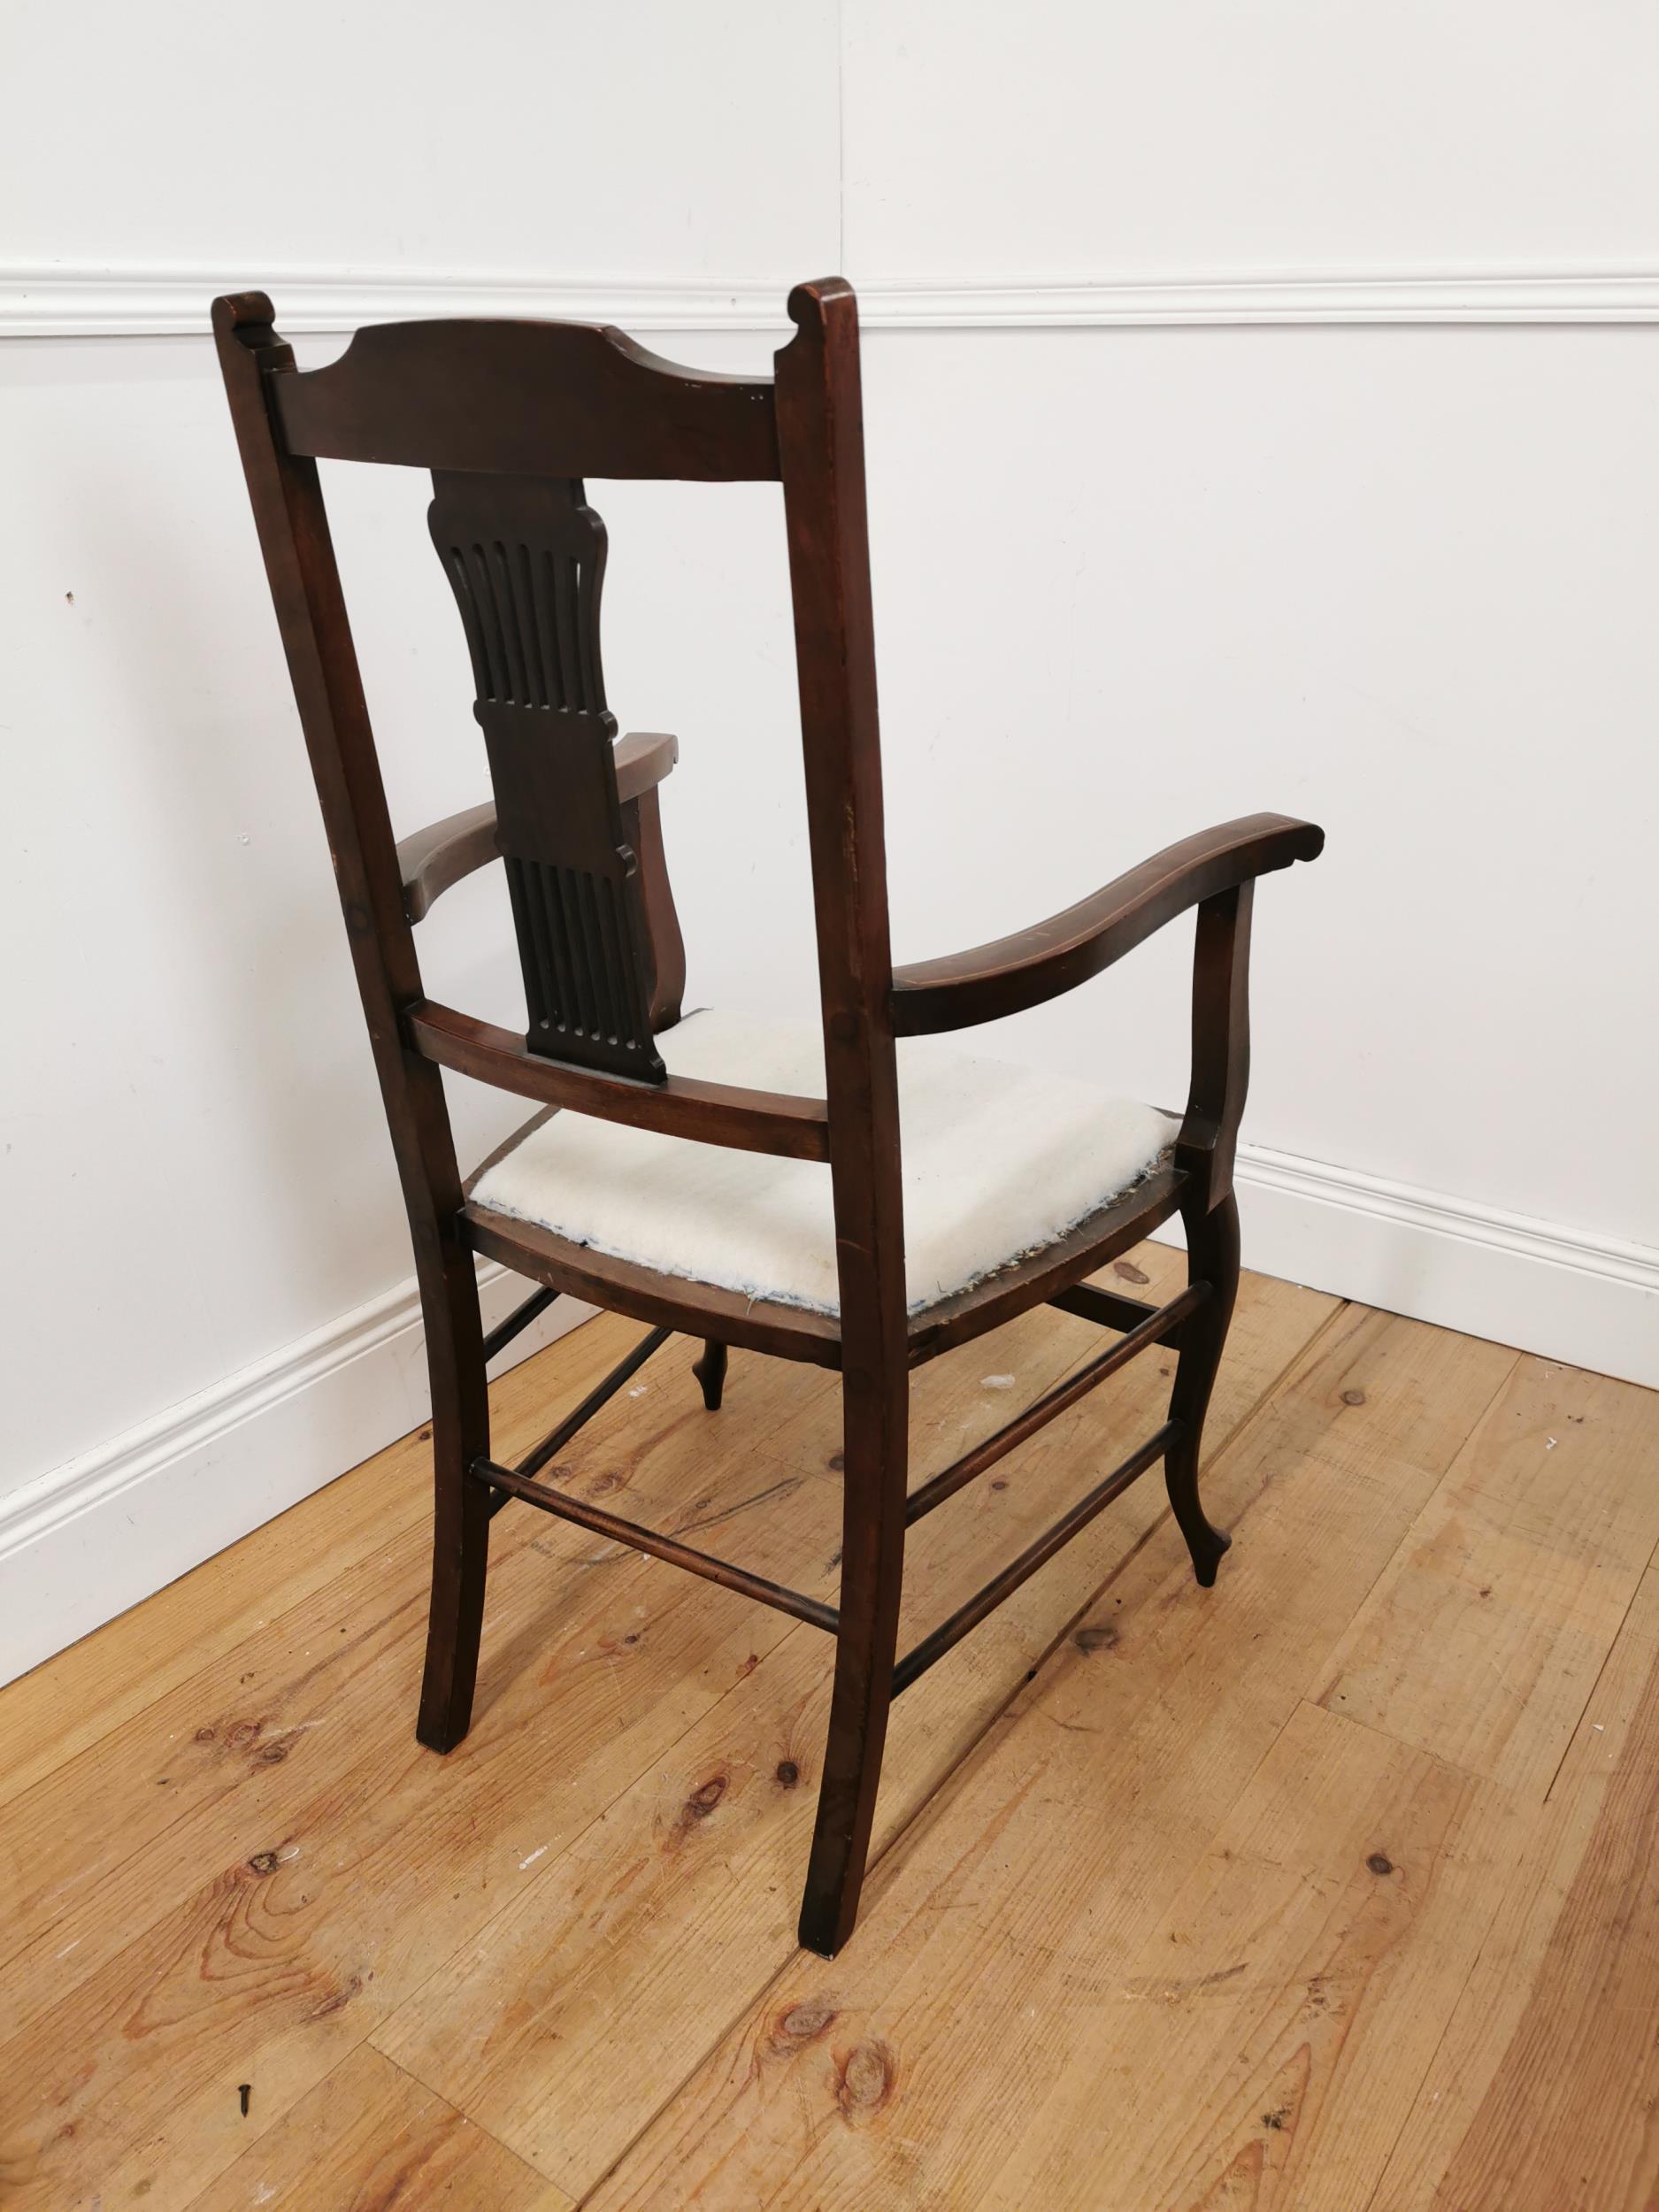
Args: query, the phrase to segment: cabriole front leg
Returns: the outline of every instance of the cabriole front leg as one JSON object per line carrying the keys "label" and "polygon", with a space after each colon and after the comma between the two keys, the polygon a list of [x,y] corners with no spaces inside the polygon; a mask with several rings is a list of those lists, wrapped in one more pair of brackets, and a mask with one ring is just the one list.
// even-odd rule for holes
{"label": "cabriole front leg", "polygon": [[1219,1562],[1232,1540],[1210,1523],[1200,1498],[1199,1471],[1205,1419],[1225,1346],[1239,1279],[1240,1242],[1237,1202],[1231,1194],[1211,1210],[1184,1210],[1189,1256],[1189,1282],[1208,1282],[1211,1293],[1185,1321],[1169,1411],[1180,1428],[1164,1460],[1171,1506],[1189,1549],[1197,1582],[1204,1587],[1213,1586]]}

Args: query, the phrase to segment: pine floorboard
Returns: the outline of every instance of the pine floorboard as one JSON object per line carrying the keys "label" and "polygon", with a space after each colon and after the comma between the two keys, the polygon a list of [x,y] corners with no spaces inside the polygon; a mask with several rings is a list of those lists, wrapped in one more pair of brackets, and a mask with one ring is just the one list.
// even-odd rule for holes
{"label": "pine floorboard", "polygon": [[[1206,1501],[1236,1540],[1211,1593],[1195,1587],[1155,1475],[1126,1494],[898,1703],[859,1930],[832,1963],[793,1944],[827,1700],[829,1644],[818,1632],[518,1506],[497,1520],[474,1730],[447,1760],[413,1743],[427,1571],[425,1436],[407,1438],[0,1694],[0,2206],[53,2212],[329,2212],[923,2208],[1066,2212],[1644,2212],[1659,2186],[1659,1394],[1264,1279],[1247,1277],[1207,1439]],[[818,1372],[733,1354],[723,1411],[706,1415],[681,1341],[661,1351],[562,1456],[565,1485],[833,1601],[840,1531],[836,1382]],[[903,1642],[958,1602],[1158,1420],[1170,1356],[1148,1354],[913,1532]],[[1047,1310],[919,1371],[912,1409],[918,1482],[1100,1347],[1088,1324]],[[498,1451],[521,1453],[638,1333],[601,1317],[493,1386]],[[1148,1244],[1117,1271],[1156,1298],[1180,1280],[1180,1256]]]}

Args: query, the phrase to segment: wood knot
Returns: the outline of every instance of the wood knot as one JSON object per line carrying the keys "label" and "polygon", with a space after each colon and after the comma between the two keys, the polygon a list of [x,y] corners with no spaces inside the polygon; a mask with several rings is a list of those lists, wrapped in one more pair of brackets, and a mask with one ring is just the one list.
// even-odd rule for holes
{"label": "wood knot", "polygon": [[882,2109],[891,2099],[897,2070],[895,2055],[885,2043],[875,2039],[858,2046],[837,2062],[836,2100],[843,2117],[852,2124],[863,2124]]}
{"label": "wood knot", "polygon": [[830,1455],[826,1462],[827,1470],[833,1472],[844,1471],[844,1454],[839,1451]]}
{"label": "wood knot", "polygon": [[1004,1492],[1008,1487],[1008,1481],[1006,1478],[996,1478],[991,1482],[990,1488],[995,1492]]}
{"label": "wood knot", "polygon": [[767,2037],[772,2053],[787,2057],[825,2033],[837,2018],[835,2008],[824,2001],[806,2001],[790,2005],[773,2019]]}
{"label": "wood knot", "polygon": [[787,1758],[780,1762],[775,1770],[777,1781],[786,1788],[793,1788],[799,1781],[799,1766],[795,1761]]}
{"label": "wood knot", "polygon": [[249,1749],[259,1740],[264,1724],[259,1720],[234,1722],[226,1731],[225,1740],[227,1748],[238,1753]]}
{"label": "wood knot", "polygon": [[687,1818],[700,1821],[709,1816],[721,1801],[727,1786],[726,1776],[716,1776],[699,1786],[687,1800],[684,1809]]}
{"label": "wood knot", "polygon": [[1133,1263],[1126,1259],[1119,1259],[1113,1263],[1113,1271],[1121,1279],[1137,1285],[1145,1286],[1151,1280],[1148,1274]]}
{"label": "wood knot", "polygon": [[1363,1406],[1366,1402],[1366,1393],[1362,1389],[1355,1387],[1343,1390],[1340,1394],[1342,1403],[1350,1407]]}
{"label": "wood knot", "polygon": [[263,1876],[275,1872],[280,1863],[278,1854],[273,1850],[265,1850],[253,1855],[247,1862],[249,1868],[257,1874]]}
{"label": "wood knot", "polygon": [[309,2022],[328,2017],[342,2010],[364,1987],[364,1976],[360,1973],[353,1973],[342,1986],[331,1991],[304,2016]]}
{"label": "wood knot", "polygon": [[1379,1851],[1369,1855],[1366,1861],[1367,1869],[1377,1877],[1385,1877],[1394,1872],[1394,1863],[1383,1853]]}
{"label": "wood knot", "polygon": [[215,1741],[217,1733],[215,1728],[210,1725],[204,1725],[195,1732],[194,1740],[201,1745]]}
{"label": "wood knot", "polygon": [[284,1743],[273,1742],[263,1747],[256,1755],[257,1763],[269,1765],[282,1763],[288,1756],[288,1747]]}
{"label": "wood knot", "polygon": [[1114,1648],[1120,1640],[1120,1632],[1115,1624],[1108,1623],[1084,1626],[1075,1632],[1072,1639],[1073,1645],[1081,1654],[1089,1655],[1100,1650]]}

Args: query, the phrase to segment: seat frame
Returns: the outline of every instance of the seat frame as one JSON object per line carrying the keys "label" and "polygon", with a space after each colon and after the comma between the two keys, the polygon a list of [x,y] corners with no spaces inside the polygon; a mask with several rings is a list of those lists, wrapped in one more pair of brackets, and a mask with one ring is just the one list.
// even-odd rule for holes
{"label": "seat frame", "polygon": [[[227,390],[321,807],[410,1222],[432,1383],[434,1519],[431,1617],[417,1733],[441,1752],[465,1736],[473,1702],[492,1516],[517,1499],[687,1569],[826,1631],[836,1643],[830,1716],[799,1930],[803,1946],[833,1956],[855,1925],[891,1701],[1143,1471],[1160,1462],[1199,1584],[1210,1586],[1229,1540],[1205,1517],[1197,1481],[1203,1425],[1238,1286],[1239,1240],[1232,1171],[1248,1073],[1248,967],[1254,879],[1320,851],[1319,829],[1278,815],[1255,815],[1186,840],[1033,930],[953,956],[895,968],[890,955],[864,479],[857,310],[850,288],[837,278],[796,287],[773,380],[718,376],[664,363],[618,333],[559,324],[456,322],[372,327],[326,369],[299,373],[264,294],[219,298],[212,312]],[[426,998],[412,929],[447,887],[496,856],[510,826],[489,804],[395,843],[320,487],[318,459],[385,462],[488,479],[626,477],[781,480],[790,562],[827,1095],[809,1100],[674,1078],[652,1082],[557,1054]],[[895,1040],[992,1020],[1072,989],[1187,910],[1196,909],[1190,1094],[1172,1153],[1133,1188],[1048,1247],[913,1316],[906,1309]],[[442,1087],[444,1067],[540,1102],[710,1142],[826,1164],[833,1183],[841,1310],[833,1317],[658,1274],[480,1207],[461,1179]],[[672,1332],[704,1340],[695,1371],[710,1409],[720,1406],[729,1345],[840,1370],[844,1425],[841,1587],[834,1608],[591,1505],[539,1479],[540,1471]],[[1161,1342],[1178,1351],[1167,1420],[1038,1540],[902,1657],[896,1645],[906,1530],[1144,1349]],[[1045,1302],[1092,1321],[1120,1339],[916,1491],[907,1484],[910,1369]],[[514,1469],[491,1458],[486,1363],[559,1295],[581,1298],[650,1325],[643,1341]],[[676,757],[672,738],[624,738],[606,770],[626,896],[656,1032],[678,1019],[685,962],[664,862],[657,789]],[[1156,1310],[1087,1279],[1178,1212],[1189,1251],[1187,1287]],[[475,1279],[483,1255],[538,1286],[486,1336]]]}

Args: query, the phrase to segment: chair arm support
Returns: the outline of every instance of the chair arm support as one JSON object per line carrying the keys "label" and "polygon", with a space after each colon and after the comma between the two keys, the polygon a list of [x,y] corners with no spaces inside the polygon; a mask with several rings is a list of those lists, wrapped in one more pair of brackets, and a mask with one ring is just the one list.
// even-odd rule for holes
{"label": "chair arm support", "polygon": [[[441,820],[399,841],[396,851],[407,917],[411,923],[421,921],[443,891],[497,856],[496,811],[493,800]],[[618,797],[624,806],[655,789],[672,771],[678,758],[678,740],[671,734],[639,733],[623,736],[614,748]]]}
{"label": "chair arm support", "polygon": [[918,1035],[964,1027],[1013,1014],[1068,991],[1108,967],[1186,910],[1300,859],[1312,860],[1323,848],[1324,833],[1317,826],[1274,814],[1256,814],[1213,827],[1167,848],[1088,897],[1026,931],[956,954],[899,967],[894,971],[892,1004],[895,1035]]}

